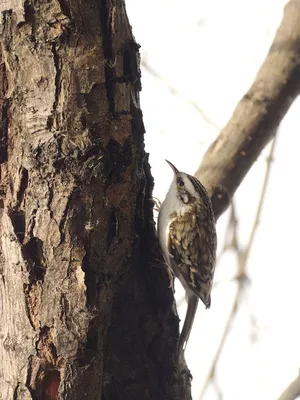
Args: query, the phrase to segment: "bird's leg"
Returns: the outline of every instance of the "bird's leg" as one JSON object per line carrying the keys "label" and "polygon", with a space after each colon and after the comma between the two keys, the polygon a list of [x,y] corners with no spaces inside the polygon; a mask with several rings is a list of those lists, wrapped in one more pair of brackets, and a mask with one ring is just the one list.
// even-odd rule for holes
{"label": "bird's leg", "polygon": [[151,263],[151,266],[154,267],[162,267],[166,269],[168,275],[169,281],[170,284],[169,284],[168,288],[170,288],[173,290],[173,294],[175,292],[174,285],[174,281],[175,277],[173,272],[171,268],[170,268],[166,262],[163,262],[159,259],[157,259],[157,263]]}
{"label": "bird's leg", "polygon": [[153,206],[154,211],[159,212],[161,207],[161,203],[159,199],[154,197],[152,198]]}
{"label": "bird's leg", "polygon": [[173,293],[175,293],[174,282],[175,278],[171,268],[167,266],[167,271],[170,283],[168,287],[172,289]]}

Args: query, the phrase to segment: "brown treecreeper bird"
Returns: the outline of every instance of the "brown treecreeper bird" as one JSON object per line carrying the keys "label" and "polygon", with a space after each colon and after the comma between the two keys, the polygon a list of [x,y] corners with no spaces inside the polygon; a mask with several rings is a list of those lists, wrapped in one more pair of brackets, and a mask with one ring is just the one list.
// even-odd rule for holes
{"label": "brown treecreeper bird", "polygon": [[178,349],[180,354],[186,347],[189,338],[198,304],[199,298],[208,309],[211,304],[211,292],[215,267],[217,241],[214,215],[210,198],[205,188],[195,177],[179,171],[173,164],[166,160],[174,172],[174,178],[164,201],[161,206],[158,218],[158,231],[159,241],[167,264],[174,274],[180,281],[186,292],[187,310],[183,328],[180,335]]}

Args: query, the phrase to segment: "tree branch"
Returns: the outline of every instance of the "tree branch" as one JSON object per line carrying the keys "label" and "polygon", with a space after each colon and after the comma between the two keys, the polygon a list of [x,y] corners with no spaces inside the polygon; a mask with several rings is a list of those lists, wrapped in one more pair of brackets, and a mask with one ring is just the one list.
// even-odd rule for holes
{"label": "tree branch", "polygon": [[[237,313],[245,285],[245,279],[247,275],[246,267],[251,250],[253,246],[254,240],[259,224],[265,198],[269,181],[277,136],[276,136],[273,141],[267,160],[266,159],[267,165],[263,184],[255,218],[253,223],[252,228],[246,248],[242,251],[236,239],[235,242],[235,247],[238,258],[238,262],[237,275],[238,285],[227,322],[214,358],[209,370],[207,378],[204,384],[200,395],[199,400],[203,399],[209,384],[214,377],[216,366],[221,354],[232,325]],[[232,211],[231,219],[236,220],[234,207]]]}
{"label": "tree branch", "polygon": [[300,0],[290,0],[285,7],[282,21],[266,58],[258,73],[254,82],[249,90],[239,102],[230,120],[221,133],[207,151],[199,168],[195,175],[205,186],[212,197],[216,217],[217,219],[228,206],[234,193],[262,150],[275,134],[281,121],[300,91]]}
{"label": "tree branch", "polygon": [[292,382],[288,385],[288,386],[283,392],[278,399],[279,400],[295,400],[299,395],[300,397],[300,370],[297,378]]}

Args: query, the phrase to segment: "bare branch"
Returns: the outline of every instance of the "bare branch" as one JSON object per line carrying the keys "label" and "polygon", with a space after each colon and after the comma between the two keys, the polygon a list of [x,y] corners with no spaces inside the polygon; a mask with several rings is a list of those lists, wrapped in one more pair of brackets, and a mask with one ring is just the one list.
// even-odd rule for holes
{"label": "bare branch", "polygon": [[[147,59],[143,56],[141,64],[144,69],[154,77],[162,82],[168,89],[172,95],[182,97],[182,95],[176,88],[171,85],[149,64]],[[185,98],[184,97],[185,102],[191,105],[200,115],[205,122],[212,126],[215,130],[220,131],[220,127],[214,123],[211,119],[201,107],[195,102],[189,99]]]}
{"label": "bare branch", "polygon": [[290,0],[285,7],[283,19],[266,58],[257,75],[253,84],[247,93],[239,102],[229,122],[215,141],[208,150],[195,176],[199,178],[211,195],[217,219],[228,206],[235,191],[262,150],[275,134],[279,124],[300,91],[300,0]]}
{"label": "bare branch", "polygon": [[237,253],[239,256],[239,251],[240,247],[239,244],[237,228],[238,224],[238,220],[236,214],[235,205],[233,200],[232,199],[231,206],[231,210],[230,217],[227,230],[225,237],[225,242],[223,248],[220,253],[218,261],[221,257],[222,254],[226,252],[226,250],[230,249],[234,249]]}
{"label": "bare branch", "polygon": [[288,386],[283,392],[278,399],[279,400],[295,400],[299,395],[300,397],[300,370],[297,378],[292,382],[288,385]]}
{"label": "bare branch", "polygon": [[[241,251],[239,242],[238,238],[238,234],[237,230],[238,222],[236,215],[234,200],[233,199],[231,203],[230,216],[226,230],[226,232],[224,236],[225,238],[223,245],[219,253],[217,258],[216,265],[218,266],[220,261],[223,256],[229,249],[233,249],[237,255],[238,259],[240,257]],[[219,284],[224,282],[219,281],[214,281],[213,286],[213,290],[215,290]]]}
{"label": "bare branch", "polygon": [[226,325],[214,358],[212,363],[206,380],[204,384],[200,395],[199,400],[203,399],[209,384],[214,377],[215,373],[215,369],[233,322],[236,316],[245,285],[246,269],[247,263],[253,244],[259,223],[268,185],[270,174],[277,136],[275,136],[270,151],[269,155],[266,161],[267,165],[263,185],[257,210],[247,246],[243,252],[241,252],[238,246],[236,247],[239,261],[237,275],[238,281],[238,285]]}

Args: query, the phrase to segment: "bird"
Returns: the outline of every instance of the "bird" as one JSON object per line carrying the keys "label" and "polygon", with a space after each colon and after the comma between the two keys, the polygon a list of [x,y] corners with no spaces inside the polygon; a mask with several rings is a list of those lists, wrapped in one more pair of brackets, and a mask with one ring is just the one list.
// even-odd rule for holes
{"label": "bird", "polygon": [[174,174],[172,182],[164,200],[161,205],[159,213],[157,226],[159,243],[167,266],[179,280],[184,288],[187,302],[187,310],[182,330],[179,338],[178,347],[179,355],[186,348],[200,299],[208,309],[211,305],[211,292],[215,268],[217,240],[215,219],[211,200],[205,188],[196,177],[179,171],[170,161],[166,160]]}

